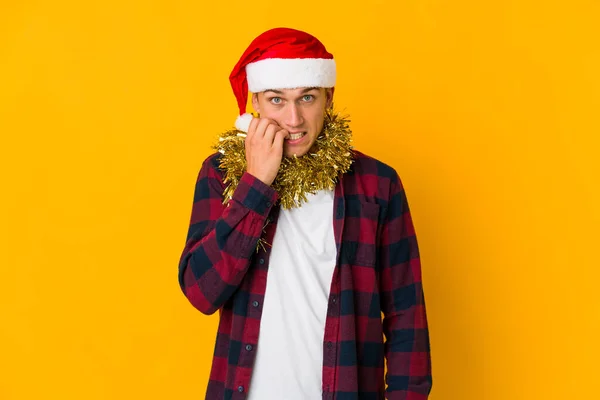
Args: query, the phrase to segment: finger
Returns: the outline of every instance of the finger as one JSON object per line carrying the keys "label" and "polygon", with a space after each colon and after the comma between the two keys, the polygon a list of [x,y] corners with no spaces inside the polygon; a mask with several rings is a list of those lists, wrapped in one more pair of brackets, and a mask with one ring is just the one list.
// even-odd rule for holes
{"label": "finger", "polygon": [[246,141],[251,138],[254,134],[256,130],[258,124],[260,120],[259,118],[253,117],[250,123],[247,134]]}
{"label": "finger", "polygon": [[261,118],[256,129],[255,136],[257,140],[263,137],[264,137],[266,130],[268,127],[272,122],[270,119],[266,118]]}
{"label": "finger", "polygon": [[275,133],[275,136],[273,142],[273,148],[277,148],[279,149],[283,148],[283,143],[285,139],[285,138],[289,136],[289,132],[287,130],[281,129]]}
{"label": "finger", "polygon": [[281,128],[281,127],[277,125],[272,123],[267,128],[265,132],[264,139],[265,142],[270,146],[271,146],[275,137],[276,132],[282,129]]}

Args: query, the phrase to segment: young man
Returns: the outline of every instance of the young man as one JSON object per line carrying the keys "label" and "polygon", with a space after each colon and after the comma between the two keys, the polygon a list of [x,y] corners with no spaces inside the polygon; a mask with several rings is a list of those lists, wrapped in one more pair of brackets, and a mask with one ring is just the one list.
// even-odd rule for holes
{"label": "young man", "polygon": [[[193,306],[204,314],[221,313],[206,399],[296,400],[315,399],[379,399],[426,400],[432,387],[430,348],[418,246],[405,192],[400,179],[392,167],[351,149],[348,122],[333,112],[332,105],[337,65],[320,41],[305,32],[279,27],[261,34],[252,42],[231,73],[230,80],[240,110],[235,129],[222,136],[217,152],[205,160],[198,175],[187,241],[179,265],[179,285]],[[252,92],[252,103],[260,117],[245,113],[248,91]],[[384,380],[384,358],[388,365]]]}

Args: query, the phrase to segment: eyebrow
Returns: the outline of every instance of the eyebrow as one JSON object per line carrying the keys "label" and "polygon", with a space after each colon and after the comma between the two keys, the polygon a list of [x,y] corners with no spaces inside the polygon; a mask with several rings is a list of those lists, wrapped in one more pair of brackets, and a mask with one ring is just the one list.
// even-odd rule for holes
{"label": "eyebrow", "polygon": [[[320,88],[316,87],[310,87],[305,89],[300,93],[303,94],[313,90],[317,90]],[[279,90],[269,89],[270,90],[266,90],[265,93],[268,92],[272,92],[279,95],[283,95],[284,94],[283,92]]]}

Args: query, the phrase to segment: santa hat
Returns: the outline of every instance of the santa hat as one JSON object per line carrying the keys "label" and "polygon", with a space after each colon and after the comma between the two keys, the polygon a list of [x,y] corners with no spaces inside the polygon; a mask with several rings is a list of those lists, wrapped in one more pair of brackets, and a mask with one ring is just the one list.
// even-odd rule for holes
{"label": "santa hat", "polygon": [[239,114],[234,127],[246,133],[253,115],[245,112],[248,95],[248,91],[256,93],[271,89],[290,89],[302,87],[322,87],[329,88],[335,86],[336,76],[336,67],[333,55],[329,53],[318,39],[308,33],[288,28],[276,28],[265,32],[253,40],[231,72],[229,79],[239,107]]}

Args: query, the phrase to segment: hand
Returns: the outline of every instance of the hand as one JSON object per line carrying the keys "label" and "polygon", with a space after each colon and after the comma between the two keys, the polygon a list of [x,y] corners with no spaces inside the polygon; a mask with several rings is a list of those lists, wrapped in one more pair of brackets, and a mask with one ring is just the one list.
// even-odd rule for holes
{"label": "hand", "polygon": [[289,132],[281,127],[273,120],[266,118],[253,118],[250,124],[245,142],[245,147],[247,167],[246,171],[269,186],[274,181],[281,163],[283,155],[283,142],[285,138],[289,136]]}

